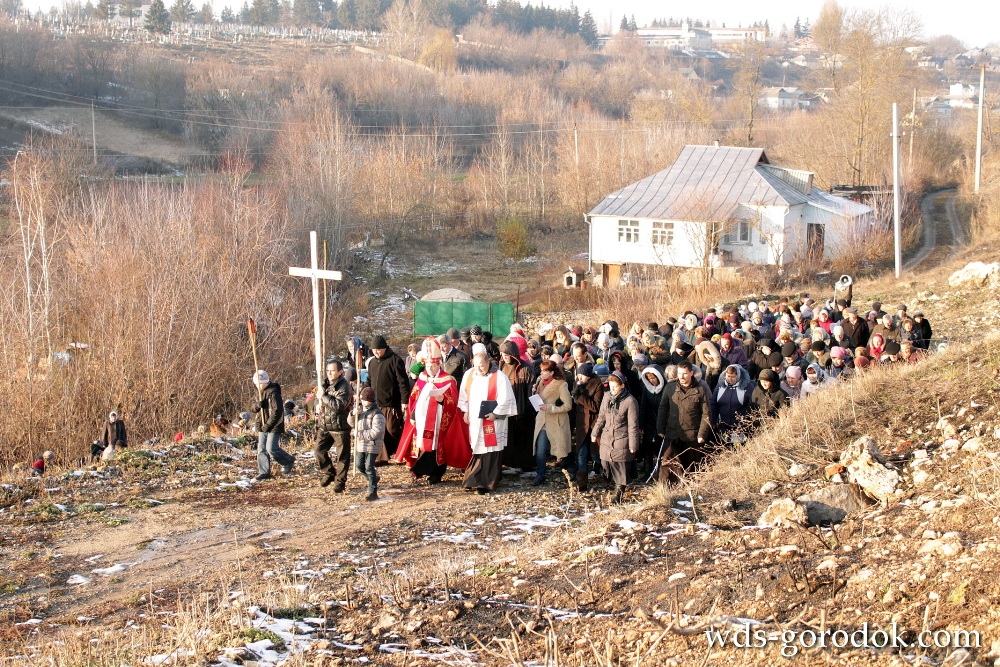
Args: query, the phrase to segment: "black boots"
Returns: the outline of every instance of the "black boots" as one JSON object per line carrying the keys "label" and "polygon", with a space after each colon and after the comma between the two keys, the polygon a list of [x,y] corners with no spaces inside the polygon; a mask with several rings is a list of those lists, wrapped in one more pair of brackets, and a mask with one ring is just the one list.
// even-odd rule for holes
{"label": "black boots", "polygon": [[617,485],[615,494],[612,500],[612,504],[622,504],[623,500],[624,493],[627,487],[623,485]]}
{"label": "black boots", "polygon": [[588,473],[585,469],[576,473],[576,484],[579,491],[583,492],[587,491],[588,487]]}

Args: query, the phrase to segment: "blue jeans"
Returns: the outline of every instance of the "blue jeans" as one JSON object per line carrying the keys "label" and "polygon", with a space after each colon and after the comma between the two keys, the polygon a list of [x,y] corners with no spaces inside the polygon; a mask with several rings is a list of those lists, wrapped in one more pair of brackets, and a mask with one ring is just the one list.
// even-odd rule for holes
{"label": "blue jeans", "polygon": [[270,475],[271,457],[273,457],[275,462],[279,465],[285,466],[292,465],[296,459],[280,447],[280,434],[276,433],[259,433],[258,438],[257,461],[258,459],[258,471],[260,475]]}
{"label": "blue jeans", "polygon": [[589,436],[585,434],[584,438],[577,446],[576,455],[571,454],[569,458],[569,463],[567,467],[567,471],[575,475],[578,471],[587,472],[588,468],[590,446],[599,447],[596,443],[591,443]]}
{"label": "blue jeans", "polygon": [[375,466],[377,454],[371,453],[355,452],[354,461],[356,471],[366,477],[368,481],[368,493],[376,492],[379,479]]}
{"label": "blue jeans", "polygon": [[536,478],[544,480],[546,464],[550,448],[550,443],[544,427],[540,432],[536,440],[535,450],[536,468]]}

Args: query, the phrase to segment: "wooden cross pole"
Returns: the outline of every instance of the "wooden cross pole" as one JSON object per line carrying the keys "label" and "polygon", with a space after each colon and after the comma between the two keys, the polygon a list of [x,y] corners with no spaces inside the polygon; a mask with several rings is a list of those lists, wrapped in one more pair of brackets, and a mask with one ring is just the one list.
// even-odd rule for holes
{"label": "wooden cross pole", "polygon": [[289,274],[293,276],[310,278],[312,283],[312,294],[314,318],[314,329],[317,381],[317,387],[316,400],[318,405],[323,390],[322,386],[325,375],[321,331],[321,320],[319,300],[319,280],[341,280],[343,274],[339,271],[323,270],[319,269],[317,231],[310,231],[311,259],[311,268],[289,267]]}

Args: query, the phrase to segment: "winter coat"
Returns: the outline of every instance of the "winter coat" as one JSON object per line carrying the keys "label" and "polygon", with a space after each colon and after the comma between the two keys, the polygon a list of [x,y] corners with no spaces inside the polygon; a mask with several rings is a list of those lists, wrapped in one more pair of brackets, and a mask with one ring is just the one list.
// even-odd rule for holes
{"label": "winter coat", "polygon": [[804,378],[797,387],[791,387],[784,379],[780,384],[780,388],[786,395],[789,399],[789,401],[800,399],[800,392],[805,380]]}
{"label": "winter coat", "polygon": [[368,365],[368,370],[371,387],[375,394],[375,403],[379,408],[394,407],[398,408],[408,405],[410,393],[410,386],[403,359],[389,347],[381,358],[373,356]]}
{"label": "winter coat", "polygon": [[[641,380],[643,388],[639,402],[640,426],[646,438],[656,434],[656,423],[661,395],[666,385],[662,372],[655,366],[648,366],[642,371]],[[648,380],[647,375],[654,375],[660,383],[655,386]]]}
{"label": "winter coat", "polygon": [[113,424],[109,421],[105,422],[105,427],[103,437],[104,448],[107,448],[110,444],[119,448],[127,446],[127,435],[126,428],[122,420],[119,417]]}
{"label": "winter coat", "polygon": [[758,382],[751,396],[750,403],[751,414],[756,425],[765,417],[772,417],[776,416],[781,408],[788,404],[789,400],[788,395],[779,387],[773,384],[770,390],[765,390],[759,382]]}
{"label": "winter coat", "polygon": [[348,423],[351,428],[355,428],[354,432],[354,451],[363,454],[377,454],[381,452],[385,433],[386,421],[384,416],[374,403],[369,408],[358,415],[357,422],[353,413],[348,415]]}
{"label": "winter coat", "polygon": [[932,339],[932,328],[930,322],[926,318],[922,318],[922,320],[918,323],[923,341],[924,341],[924,348],[928,347]]}
{"label": "winter coat", "polygon": [[442,365],[443,370],[454,378],[457,384],[460,383],[465,373],[469,369],[470,365],[468,356],[456,347],[452,347],[449,353],[444,357]]}
{"label": "winter coat", "polygon": [[[261,392],[261,399],[255,415],[255,422],[260,432],[267,433],[283,434],[285,430],[284,425],[284,409],[280,385],[271,381]],[[263,423],[261,423],[261,412],[263,412]]]}
{"label": "winter coat", "polygon": [[537,443],[540,432],[545,429],[550,445],[549,453],[558,459],[568,456],[572,450],[569,413],[573,406],[573,402],[567,384],[564,380],[554,379],[545,387],[540,380],[536,383],[535,391],[544,401],[546,409],[536,412],[533,443]]}
{"label": "winter coat", "polygon": [[329,432],[343,432],[348,430],[348,416],[351,410],[353,394],[351,384],[342,376],[331,385],[328,381],[324,381],[324,390],[321,396],[321,405],[322,409],[319,416],[319,424],[322,429]]}
{"label": "winter coat", "polygon": [[821,369],[817,374],[817,382],[813,383],[806,376],[803,380],[799,394],[799,398],[805,398],[810,395],[818,392],[833,385],[835,381],[827,376],[826,372]]}
{"label": "winter coat", "polygon": [[726,374],[721,377],[715,391],[717,409],[718,431],[724,432],[739,425],[743,418],[749,410],[753,386],[748,373],[739,366],[733,366],[737,369],[738,375],[736,384],[731,386],[727,384]]}
{"label": "winter coat", "polygon": [[640,444],[639,425],[639,407],[637,401],[628,392],[624,386],[617,396],[612,396],[610,392],[605,393],[591,435],[600,445],[600,457],[602,461],[621,462],[629,462],[634,460]]}
{"label": "winter coat", "polygon": [[589,437],[590,432],[593,426],[605,392],[603,383],[599,377],[591,377],[585,385],[578,385],[572,390],[571,394],[576,406],[575,413],[575,438],[578,443]]}
{"label": "winter coat", "polygon": [[745,370],[749,370],[749,360],[743,347],[734,342],[728,353],[720,350],[721,355],[729,365],[737,365],[741,367]]}
{"label": "winter coat", "polygon": [[710,391],[702,384],[696,381],[686,388],[676,381],[668,384],[661,393],[661,398],[657,418],[657,433],[663,435],[669,440],[677,440],[694,443],[699,437],[707,441],[711,434],[711,410],[709,404]]}
{"label": "winter coat", "polygon": [[891,340],[898,342],[901,340],[901,332],[898,326],[894,324],[887,327],[884,324],[880,323],[872,329],[872,336],[877,333],[882,335],[885,342],[889,342]]}
{"label": "winter coat", "polygon": [[854,348],[863,346],[867,346],[870,335],[870,332],[867,321],[859,317],[856,323],[852,323],[849,318],[845,318],[840,324],[844,334],[845,338],[850,340],[850,347]]}

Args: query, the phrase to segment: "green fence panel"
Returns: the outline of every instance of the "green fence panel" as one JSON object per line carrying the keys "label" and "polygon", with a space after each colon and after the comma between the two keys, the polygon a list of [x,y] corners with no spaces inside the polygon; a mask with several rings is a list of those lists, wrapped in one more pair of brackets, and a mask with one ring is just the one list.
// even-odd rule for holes
{"label": "green fence panel", "polygon": [[452,326],[453,316],[453,302],[427,302],[417,301],[414,305],[413,317],[414,325],[414,336],[421,336],[434,335],[446,332]]}
{"label": "green fence panel", "polygon": [[494,333],[494,338],[499,341],[507,336],[510,330],[511,325],[515,322],[514,303],[506,302],[491,303],[491,316],[490,331]]}
{"label": "green fence panel", "polygon": [[514,321],[514,305],[508,302],[493,303],[483,302],[430,302],[418,301],[414,303],[413,318],[414,336],[440,335],[453,327],[459,329],[470,326],[478,325],[485,330],[492,331],[499,341],[507,336],[511,325]]}

